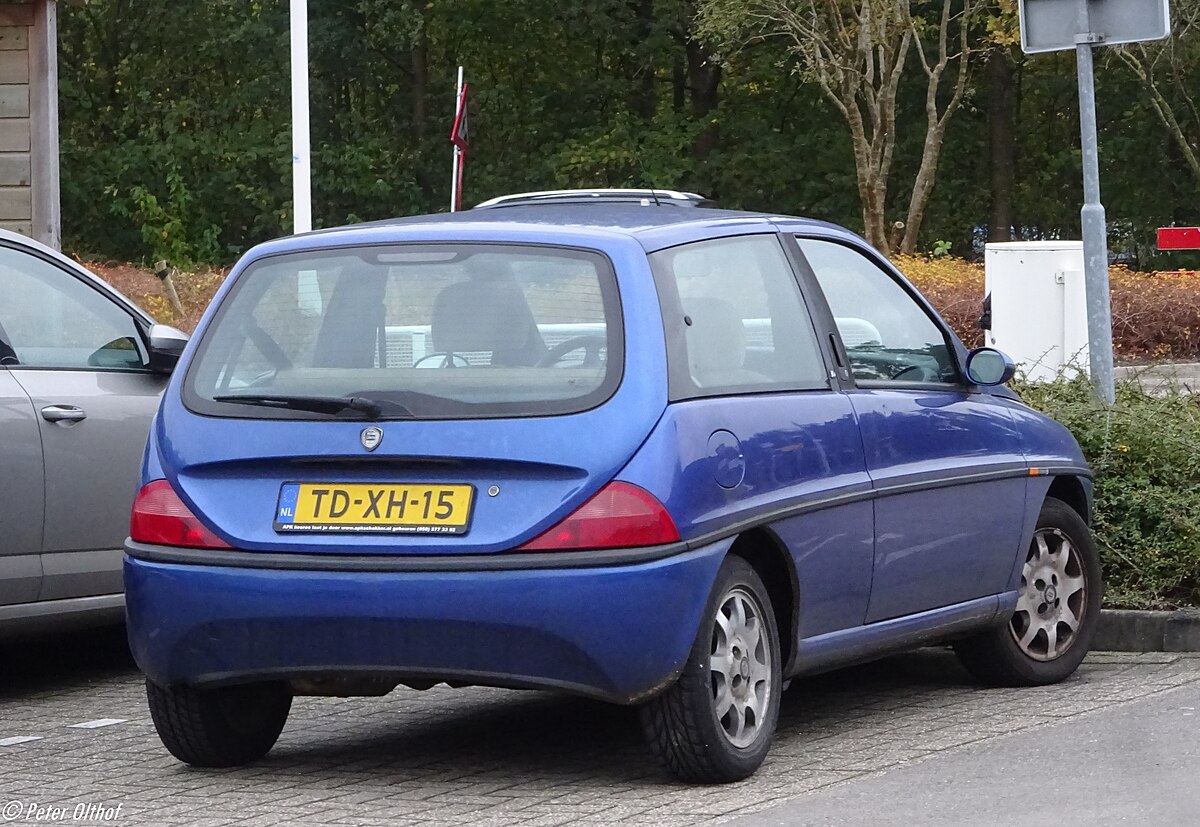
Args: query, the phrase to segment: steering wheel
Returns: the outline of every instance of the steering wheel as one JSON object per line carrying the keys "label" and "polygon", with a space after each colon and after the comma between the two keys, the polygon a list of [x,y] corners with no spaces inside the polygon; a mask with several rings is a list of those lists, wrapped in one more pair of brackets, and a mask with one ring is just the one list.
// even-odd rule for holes
{"label": "steering wheel", "polygon": [[552,347],[543,357],[539,359],[535,366],[539,368],[551,367],[561,361],[564,356],[576,350],[583,349],[584,353],[583,367],[592,367],[600,365],[600,352],[607,344],[606,337],[594,334],[571,337]]}
{"label": "steering wheel", "polygon": [[440,357],[442,360],[440,364],[426,367],[448,368],[457,367],[470,367],[470,363],[464,356],[451,352],[436,352],[428,354],[414,362],[412,368],[419,368],[425,362]]}
{"label": "steering wheel", "polygon": [[[890,379],[894,380],[920,382],[933,381],[929,376],[929,372],[924,366],[916,365],[908,365],[902,367],[896,372],[891,375]],[[905,374],[914,374],[908,376]]]}
{"label": "steering wheel", "polygon": [[270,384],[280,372],[276,369],[269,369],[258,374],[252,379],[246,382],[244,386],[247,388],[259,388]]}

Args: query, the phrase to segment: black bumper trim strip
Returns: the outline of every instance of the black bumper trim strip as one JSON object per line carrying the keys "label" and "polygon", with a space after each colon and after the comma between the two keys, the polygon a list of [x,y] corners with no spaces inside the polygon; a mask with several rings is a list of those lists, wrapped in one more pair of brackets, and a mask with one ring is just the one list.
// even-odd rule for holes
{"label": "black bumper trim strip", "polygon": [[563,552],[507,553],[433,556],[349,555],[241,551],[236,549],[198,549],[142,544],[126,539],[125,553],[133,559],[161,563],[275,570],[350,572],[457,572],[589,568],[641,564],[674,556],[688,551],[689,544],[682,542],[642,548]]}

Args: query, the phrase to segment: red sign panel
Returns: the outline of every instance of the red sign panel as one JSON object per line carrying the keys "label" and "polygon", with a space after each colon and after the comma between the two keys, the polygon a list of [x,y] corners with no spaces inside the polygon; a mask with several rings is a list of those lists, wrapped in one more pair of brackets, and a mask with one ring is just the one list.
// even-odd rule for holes
{"label": "red sign panel", "polygon": [[1158,249],[1163,250],[1189,250],[1200,249],[1200,227],[1171,227],[1158,229]]}

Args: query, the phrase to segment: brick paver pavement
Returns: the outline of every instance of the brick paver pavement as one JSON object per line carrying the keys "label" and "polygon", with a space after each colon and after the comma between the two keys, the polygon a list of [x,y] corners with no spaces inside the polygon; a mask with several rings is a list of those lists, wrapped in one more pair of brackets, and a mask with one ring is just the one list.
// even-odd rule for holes
{"label": "brick paver pavement", "polygon": [[[114,635],[0,648],[0,743],[25,736],[37,739],[0,747],[0,809],[0,817],[22,808],[12,823],[48,823],[53,810],[36,822],[28,805],[63,808],[57,822],[134,825],[522,825],[679,825],[716,822],[763,809],[829,785],[896,767],[940,752],[1038,727],[1200,680],[1200,657],[1174,654],[1093,654],[1072,680],[1056,687],[1017,690],[980,688],[969,681],[948,651],[927,650],[796,682],[785,696],[779,732],[766,765],[749,781],[718,788],[674,784],[647,758],[632,711],[565,696],[491,689],[400,690],[380,699],[298,698],[278,746],[266,759],[250,767],[219,771],[191,769],[178,763],[162,749],[149,718],[140,679]],[[104,719],[125,721],[87,729],[71,726]]]}

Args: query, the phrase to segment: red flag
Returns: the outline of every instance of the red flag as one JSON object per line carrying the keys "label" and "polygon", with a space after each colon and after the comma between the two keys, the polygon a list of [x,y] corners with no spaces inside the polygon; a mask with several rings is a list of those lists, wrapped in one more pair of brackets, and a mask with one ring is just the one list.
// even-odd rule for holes
{"label": "red flag", "polygon": [[468,85],[464,83],[462,87],[462,92],[458,102],[458,106],[450,138],[451,142],[465,154],[469,149],[470,141],[468,111]]}

